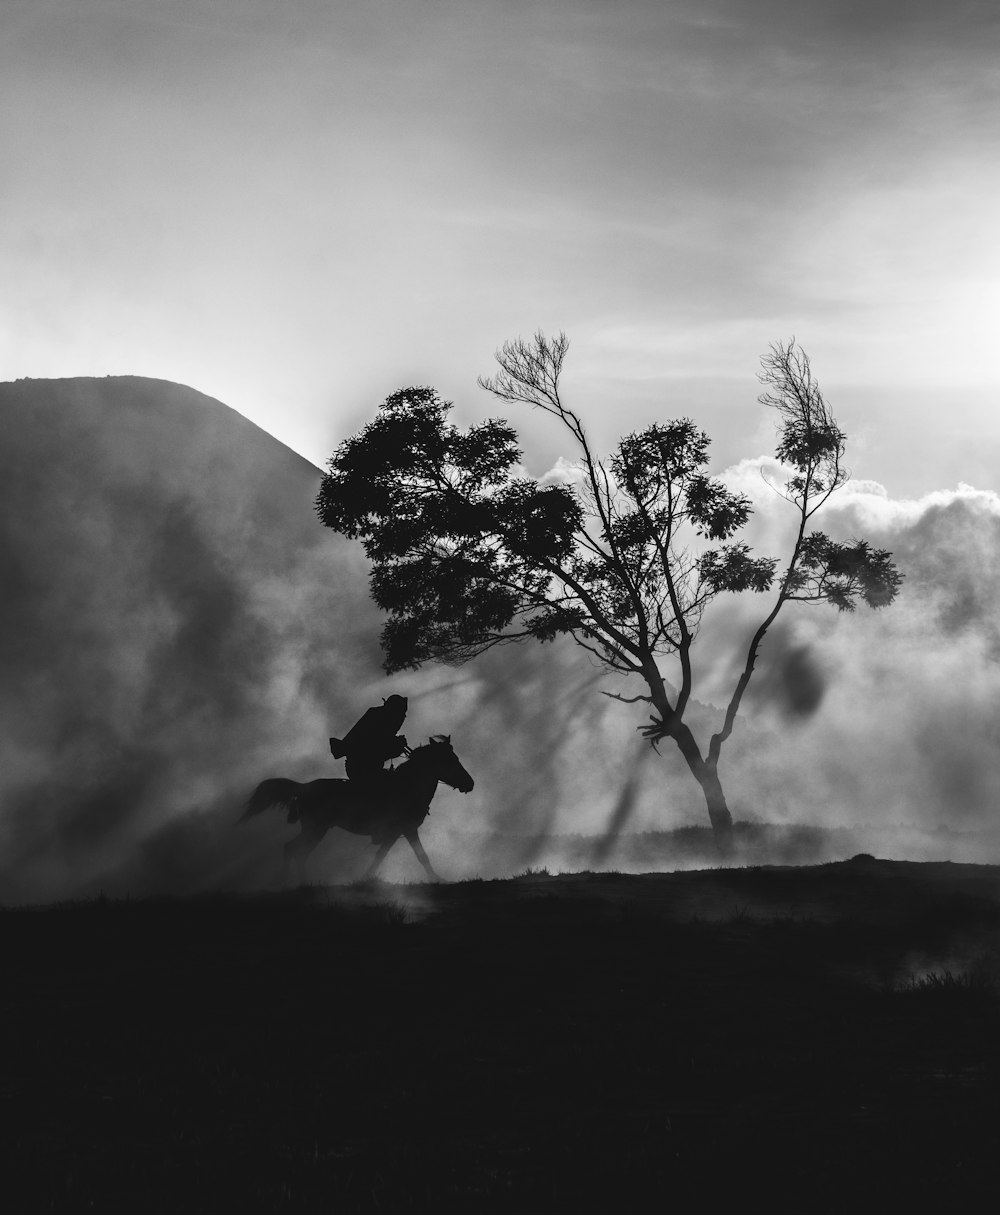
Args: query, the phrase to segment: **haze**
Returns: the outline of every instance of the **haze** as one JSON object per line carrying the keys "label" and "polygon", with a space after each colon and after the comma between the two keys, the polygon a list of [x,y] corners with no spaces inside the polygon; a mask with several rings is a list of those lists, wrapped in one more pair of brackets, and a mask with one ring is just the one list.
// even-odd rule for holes
{"label": "haze", "polygon": [[[431,382],[472,416],[491,407],[473,387],[500,342],[538,327],[567,330],[575,342],[567,380],[598,432],[663,414],[693,413],[721,442],[723,463],[768,451],[752,380],[760,351],[793,333],[808,350],[851,438],[854,471],[905,497],[966,483],[990,489],[1000,453],[995,332],[1000,306],[996,225],[1000,19],[994,4],[896,0],[805,5],[787,0],[558,0],[545,4],[444,0],[333,5],[316,0],[6,0],[0,15],[0,244],[6,288],[0,306],[0,361],[4,378],[134,373],[180,381],[222,399],[318,464],[393,389]],[[560,453],[540,437],[542,462]]]}

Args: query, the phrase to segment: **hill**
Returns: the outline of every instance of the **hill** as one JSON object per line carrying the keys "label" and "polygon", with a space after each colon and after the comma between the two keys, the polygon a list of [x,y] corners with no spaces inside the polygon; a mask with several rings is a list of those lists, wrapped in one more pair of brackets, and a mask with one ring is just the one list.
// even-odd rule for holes
{"label": "hill", "polygon": [[293,776],[326,749],[327,720],[354,712],[355,693],[379,678],[376,616],[369,604],[361,554],[316,524],[312,508],[320,471],[230,408],[187,387],[139,377],[21,381],[0,385],[0,570],[4,591],[0,606],[0,804],[3,808],[0,898],[61,898],[126,872],[132,887],[213,885],[258,864],[247,840],[229,839],[227,855],[190,846],[218,805],[232,812],[264,767],[278,763]]}

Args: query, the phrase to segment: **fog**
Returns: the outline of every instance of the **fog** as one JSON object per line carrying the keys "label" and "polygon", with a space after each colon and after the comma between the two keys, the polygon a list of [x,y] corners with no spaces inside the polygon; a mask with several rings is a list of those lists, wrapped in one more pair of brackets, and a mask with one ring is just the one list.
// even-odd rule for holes
{"label": "fog", "polygon": [[144,888],[208,886],[255,864],[238,832],[205,847],[213,810],[231,817],[262,769],[279,760],[290,776],[305,772],[326,746],[326,719],[353,711],[351,687],[379,669],[363,573],[356,553],[314,524],[309,512],[318,475],[311,465],[223,406],[182,387],[133,378],[5,384],[0,398],[4,427],[0,548],[5,591],[0,608],[2,856],[0,878],[5,899],[66,897],[107,884]]}
{"label": "fog", "polygon": [[[368,599],[363,553],[319,525],[312,510],[320,471],[225,406],[184,387],[133,377],[20,382],[0,386],[4,440],[0,455],[0,718],[0,900],[47,901],[95,894],[259,888],[280,882],[281,846],[292,830],[278,813],[235,826],[248,793],[261,778],[343,775],[327,751],[327,735],[344,733],[365,708],[395,690],[411,699],[405,731],[412,744],[444,731],[477,783],[468,798],[441,788],[422,834],[436,866],[446,877],[490,876],[531,865],[632,868],[718,862],[710,850],[635,851],[642,834],[707,823],[700,791],[669,744],[657,755],[636,735],[649,710],[599,694],[624,691],[570,643],[502,647],[459,669],[436,666],[388,679],[380,670],[379,616]],[[834,848],[916,856],[948,851],[998,860],[993,844],[997,782],[997,549],[1000,509],[996,495],[963,489],[901,504],[869,483],[844,491],[823,525],[835,535],[860,534],[894,551],[907,579],[897,604],[878,614],[791,607],[772,630],[721,770],[737,819],[842,829]],[[729,690],[763,601],[745,596],[718,604],[700,640],[692,726],[704,745]],[[367,842],[333,831],[314,856],[315,880],[351,880],[371,855]],[[762,494],[754,528],[764,551],[782,551],[789,508],[772,494]],[[386,862],[389,879],[417,878],[417,862],[400,843]]]}
{"label": "fog", "polygon": [[[813,523],[839,540],[858,536],[892,552],[905,580],[897,601],[886,610],[839,613],[825,606],[790,605],[768,637],[744,709],[756,726],[773,732],[773,741],[747,758],[741,787],[751,796],[760,817],[976,832],[996,837],[1000,757],[995,707],[1000,690],[998,632],[995,605],[1000,585],[1000,497],[965,487],[931,493],[921,500],[893,501],[882,487],[868,483],[844,488]],[[787,552],[788,505],[758,489],[756,536],[764,551]],[[749,620],[753,606],[745,600],[729,608],[729,628],[741,611]]]}

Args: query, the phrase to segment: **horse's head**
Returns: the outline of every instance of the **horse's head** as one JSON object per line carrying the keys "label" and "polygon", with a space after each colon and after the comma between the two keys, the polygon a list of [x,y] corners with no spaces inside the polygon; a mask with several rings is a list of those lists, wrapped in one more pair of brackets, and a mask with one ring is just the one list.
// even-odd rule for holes
{"label": "horse's head", "polygon": [[432,737],[426,747],[419,748],[421,752],[426,752],[428,759],[428,765],[438,780],[463,793],[469,793],[474,787],[474,780],[464,768],[451,746],[450,736],[437,735]]}

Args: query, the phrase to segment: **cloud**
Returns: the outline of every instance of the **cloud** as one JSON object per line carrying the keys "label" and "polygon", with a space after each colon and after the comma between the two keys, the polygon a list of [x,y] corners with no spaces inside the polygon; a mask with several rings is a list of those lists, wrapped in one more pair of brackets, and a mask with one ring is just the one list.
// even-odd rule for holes
{"label": "cloud", "polygon": [[578,460],[572,461],[560,456],[554,465],[538,479],[539,486],[562,485],[582,487],[585,482],[586,476],[582,463]]}
{"label": "cloud", "polygon": [[[1000,697],[1000,633],[996,613],[1000,584],[1000,497],[967,485],[894,501],[878,483],[860,483],[841,490],[813,523],[838,539],[860,536],[892,552],[905,580],[896,603],[878,612],[836,613],[825,607],[788,605],[762,646],[761,660],[742,710],[749,723],[774,734],[731,777],[764,818],[774,814],[843,822],[904,823],[994,831],[1000,786],[1000,751],[995,709]],[[792,509],[763,488],[755,472],[769,463],[762,458],[729,471],[726,478],[753,491],[765,520],[758,537],[775,552],[789,538],[778,520]],[[752,602],[730,605],[726,633],[747,636],[760,612]]]}

